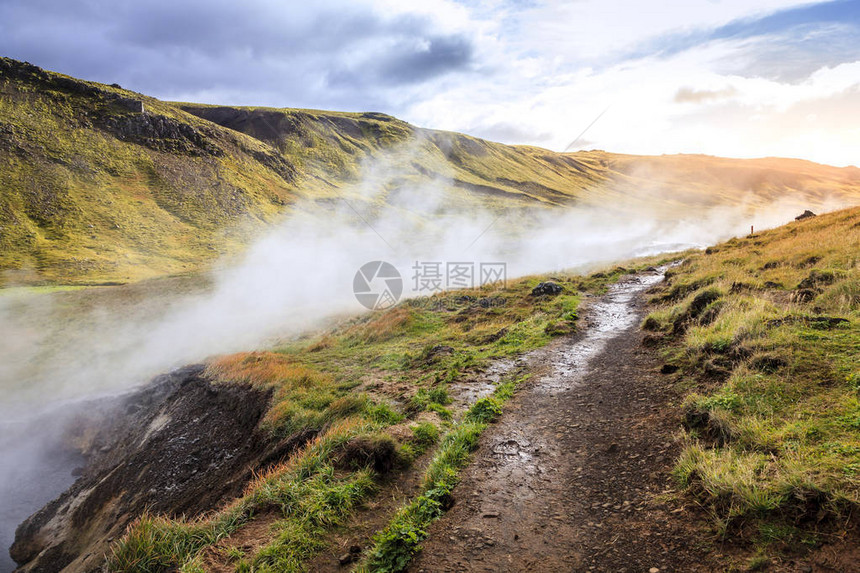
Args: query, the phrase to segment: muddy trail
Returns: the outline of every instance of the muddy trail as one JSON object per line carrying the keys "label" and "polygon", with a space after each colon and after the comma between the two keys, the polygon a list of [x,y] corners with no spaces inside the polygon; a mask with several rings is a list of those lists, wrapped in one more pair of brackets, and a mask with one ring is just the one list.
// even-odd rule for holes
{"label": "muddy trail", "polygon": [[586,309],[586,327],[579,336],[562,340],[522,358],[533,377],[509,404],[501,420],[485,433],[473,461],[455,492],[456,505],[431,527],[423,549],[409,570],[415,572],[476,571],[597,571],[628,572],[712,571],[719,551],[695,533],[705,528],[671,499],[671,466],[680,446],[673,441],[678,417],[672,413],[675,396],[659,372],[660,364],[643,346],[638,325],[644,312],[644,292],[662,280],[660,272],[628,276]]}

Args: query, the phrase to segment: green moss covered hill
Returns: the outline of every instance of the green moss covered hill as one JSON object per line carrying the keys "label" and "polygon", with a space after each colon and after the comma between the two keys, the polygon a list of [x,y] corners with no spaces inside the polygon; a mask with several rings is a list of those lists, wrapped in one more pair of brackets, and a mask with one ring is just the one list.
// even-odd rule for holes
{"label": "green moss covered hill", "polygon": [[124,281],[197,270],[222,255],[238,252],[252,237],[292,209],[348,196],[364,201],[352,188],[360,179],[365,160],[396,150],[406,150],[395,176],[382,183],[393,191],[399,186],[434,181],[448,191],[448,199],[459,208],[560,208],[576,203],[613,205],[631,209],[656,206],[670,217],[680,208],[743,200],[752,204],[791,194],[812,208],[829,200],[860,203],[860,171],[789,160],[729,160],[696,156],[636,157],[594,152],[560,154],[537,148],[497,144],[459,134],[420,129],[386,115],[283,109],[223,107],[165,102],[125,89],[71,78],[0,57],[0,284],[73,283]]}

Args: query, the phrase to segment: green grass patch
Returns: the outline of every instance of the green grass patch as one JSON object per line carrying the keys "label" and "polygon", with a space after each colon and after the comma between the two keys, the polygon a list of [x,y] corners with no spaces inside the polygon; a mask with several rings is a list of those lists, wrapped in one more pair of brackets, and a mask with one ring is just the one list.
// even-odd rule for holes
{"label": "green grass patch", "polygon": [[428,526],[442,515],[450,507],[452,491],[459,481],[459,473],[469,463],[471,453],[477,448],[481,434],[501,413],[503,404],[512,396],[516,387],[523,379],[501,383],[492,395],[478,400],[466,413],[462,420],[446,435],[425,474],[423,492],[416,498],[398,511],[386,527],[375,535],[374,544],[356,570],[360,572],[391,573],[405,570],[411,560],[420,549],[420,543],[426,538]]}

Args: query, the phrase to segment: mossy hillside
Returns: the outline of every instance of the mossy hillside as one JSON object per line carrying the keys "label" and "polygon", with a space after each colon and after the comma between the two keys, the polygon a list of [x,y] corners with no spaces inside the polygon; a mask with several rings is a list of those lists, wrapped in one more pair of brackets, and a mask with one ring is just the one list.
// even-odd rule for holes
{"label": "mossy hillside", "polygon": [[678,381],[689,393],[685,401],[687,444],[675,470],[681,483],[711,510],[725,531],[747,526],[771,529],[778,526],[786,534],[777,539],[761,537],[763,543],[799,540],[815,544],[816,532],[834,516],[848,516],[860,506],[860,294],[860,209],[854,208],[800,221],[761,234],[732,240],[689,257],[683,265],[671,271],[670,286],[656,299],[660,305],[642,325],[653,333],[651,339],[664,346],[668,361],[681,368]]}
{"label": "mossy hillside", "polygon": [[[119,88],[69,78],[4,58],[0,71],[0,97],[3,167],[0,171],[1,266],[9,283],[121,281],[194,270],[217,257],[237,251],[300,199],[331,200],[346,196],[362,203],[368,199],[352,189],[372,157],[400,146],[409,148],[395,177],[380,182],[391,194],[404,187],[432,184],[446,190],[451,209],[502,208],[512,205],[544,206],[544,198],[515,189],[502,193],[467,164],[459,176],[451,176],[451,164],[489,144],[460,136],[423,131],[384,115],[196,106],[166,103]],[[251,117],[245,124],[225,121],[223,114],[212,118],[228,125],[229,129],[183,110],[201,114],[210,109]],[[512,150],[493,144],[503,152],[495,163],[517,156]],[[379,205],[358,205],[364,211]]]}
{"label": "mossy hillside", "polygon": [[[9,78],[11,71],[0,74],[0,130],[4,135],[0,149],[4,161],[0,174],[0,244],[0,267],[31,272],[34,277],[55,281],[83,277],[125,280],[188,270],[199,265],[199,260],[244,244],[248,237],[225,235],[224,226],[239,217],[270,220],[289,196],[287,183],[250,156],[263,148],[258,141],[235,133],[221,138],[201,121],[156,100],[107,86],[97,86],[53,74]],[[123,140],[136,138],[134,131],[123,132],[122,121],[143,117],[116,105],[110,98],[118,93],[143,102],[149,116],[186,127],[200,136],[196,141],[178,138]]]}
{"label": "mossy hillside", "polygon": [[[453,212],[510,212],[510,221],[524,221],[545,210],[575,205],[612,206],[638,215],[643,210],[670,221],[691,205],[739,202],[757,206],[777,195],[802,195],[804,204],[816,209],[829,188],[828,200],[856,202],[860,196],[857,170],[840,170],[803,162],[767,160],[737,161],[685,156],[649,158],[593,152],[559,154],[535,147],[508,146],[454,133],[420,129],[384,114],[215,106],[165,102],[120,88],[76,79],[3,58],[0,62],[0,272],[0,284],[77,283],[136,280],[148,277],[196,271],[241,250],[261,232],[295,208],[330,204],[344,197],[361,212],[371,214],[383,208],[396,208],[405,217],[432,218],[433,213],[415,214],[396,201],[403,190],[432,186],[442,193],[441,204]],[[389,173],[373,180],[373,166],[382,161]],[[361,192],[361,181],[375,187],[374,199]],[[733,176],[733,164],[746,175]]]}

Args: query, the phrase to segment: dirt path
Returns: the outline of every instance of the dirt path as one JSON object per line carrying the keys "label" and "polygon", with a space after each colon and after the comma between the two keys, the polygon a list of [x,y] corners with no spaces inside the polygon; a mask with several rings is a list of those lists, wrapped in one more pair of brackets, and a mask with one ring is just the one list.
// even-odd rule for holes
{"label": "dirt path", "polygon": [[643,292],[662,279],[657,272],[627,278],[587,308],[585,333],[532,353],[524,359],[534,375],[507,408],[502,420],[488,431],[455,493],[456,505],[429,529],[430,536],[409,571],[435,573],[449,571],[596,571],[629,572],[712,571],[707,556],[714,557],[714,548],[695,536],[700,525],[667,500],[672,483],[669,471],[679,447],[671,438],[677,429],[670,402],[674,397],[659,373],[660,364],[643,350],[638,325],[643,313]]}

